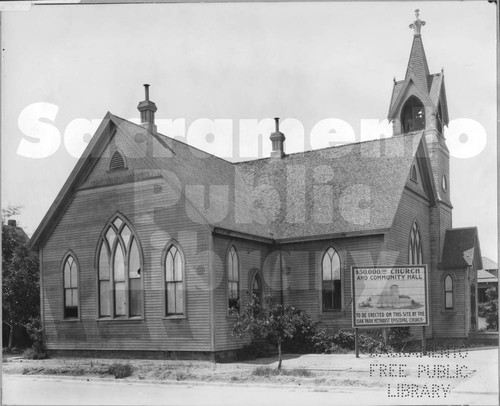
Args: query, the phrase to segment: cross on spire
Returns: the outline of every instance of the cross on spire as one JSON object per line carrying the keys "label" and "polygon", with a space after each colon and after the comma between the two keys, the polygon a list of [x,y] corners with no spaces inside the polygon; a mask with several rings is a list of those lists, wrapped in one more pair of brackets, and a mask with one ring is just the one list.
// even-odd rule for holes
{"label": "cross on spire", "polygon": [[419,15],[419,9],[416,9],[415,12],[416,19],[413,23],[409,25],[409,28],[412,28],[414,31],[414,35],[420,35],[421,27],[425,25],[427,23],[424,21],[420,20]]}

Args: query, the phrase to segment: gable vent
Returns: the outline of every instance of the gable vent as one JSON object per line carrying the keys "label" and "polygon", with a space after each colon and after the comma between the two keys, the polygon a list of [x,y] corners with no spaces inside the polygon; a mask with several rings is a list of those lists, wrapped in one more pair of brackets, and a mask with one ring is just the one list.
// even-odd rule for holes
{"label": "gable vent", "polygon": [[417,182],[418,178],[417,180],[417,169],[415,164],[413,165],[412,166],[410,178],[412,181]]}
{"label": "gable vent", "polygon": [[125,162],[123,157],[121,153],[117,151],[113,154],[113,155],[111,159],[109,170],[112,171],[116,170],[125,169]]}

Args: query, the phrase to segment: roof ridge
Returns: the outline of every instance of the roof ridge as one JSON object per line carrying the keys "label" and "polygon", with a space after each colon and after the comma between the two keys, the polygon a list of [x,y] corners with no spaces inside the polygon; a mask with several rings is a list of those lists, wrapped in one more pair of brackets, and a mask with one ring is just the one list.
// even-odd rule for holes
{"label": "roof ridge", "polygon": [[[307,150],[299,152],[290,153],[285,155],[283,159],[285,159],[289,156],[310,153],[321,151],[332,150],[337,148],[348,147],[364,144],[372,142],[379,142],[385,140],[389,140],[408,136],[412,136],[421,135],[423,132],[423,130],[418,130],[410,133],[402,134],[395,136],[394,135],[389,137],[361,141],[339,145]],[[241,164],[251,162],[274,159],[275,158],[269,157],[263,157],[265,158],[260,158],[252,160],[248,160],[235,162],[235,164]],[[276,161],[280,161],[279,159]]]}
{"label": "roof ridge", "polygon": [[149,133],[154,136],[156,135],[167,138],[168,139],[174,142],[176,142],[184,145],[190,148],[192,148],[202,153],[207,155],[218,159],[221,160],[226,163],[233,164],[235,163],[205,151],[199,148],[177,139],[171,137],[166,135],[159,132],[153,133],[139,124],[137,124],[129,120],[123,118],[112,113],[111,114],[112,116],[145,130]]}

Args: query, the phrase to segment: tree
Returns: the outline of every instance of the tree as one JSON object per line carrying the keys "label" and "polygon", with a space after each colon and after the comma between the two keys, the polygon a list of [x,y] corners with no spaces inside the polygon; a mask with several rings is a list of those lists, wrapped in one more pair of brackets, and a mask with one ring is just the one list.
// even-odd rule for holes
{"label": "tree", "polygon": [[300,316],[296,309],[292,306],[286,306],[274,303],[271,297],[266,297],[264,307],[254,294],[247,305],[243,307],[239,313],[235,313],[237,320],[233,327],[233,333],[242,338],[248,334],[253,338],[264,338],[277,347],[279,356],[278,369],[281,369],[282,361],[282,345],[285,340],[292,338],[297,330],[297,326],[300,322]]}
{"label": "tree", "polygon": [[498,302],[497,291],[495,287],[493,287],[486,290],[486,294],[487,302],[483,303],[484,310],[484,314],[486,318],[487,326],[487,330],[494,331],[498,331]]}
{"label": "tree", "polygon": [[10,328],[8,348],[13,348],[14,332],[16,327],[25,325],[31,318],[35,318],[39,316],[39,305],[40,301],[39,284],[39,273],[38,258],[28,249],[28,239],[24,232],[19,232],[18,228],[12,225],[8,225],[4,224],[10,213],[2,209],[2,319]]}

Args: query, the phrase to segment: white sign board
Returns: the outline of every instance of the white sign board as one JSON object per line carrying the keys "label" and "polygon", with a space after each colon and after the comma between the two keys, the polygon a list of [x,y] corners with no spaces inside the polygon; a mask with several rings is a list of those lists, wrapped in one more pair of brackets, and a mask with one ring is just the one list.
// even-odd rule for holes
{"label": "white sign board", "polygon": [[422,326],[430,324],[428,314],[429,310],[427,289],[428,285],[427,276],[427,267],[423,265],[410,265],[408,266],[386,267],[352,267],[353,327],[388,327],[418,325]]}

